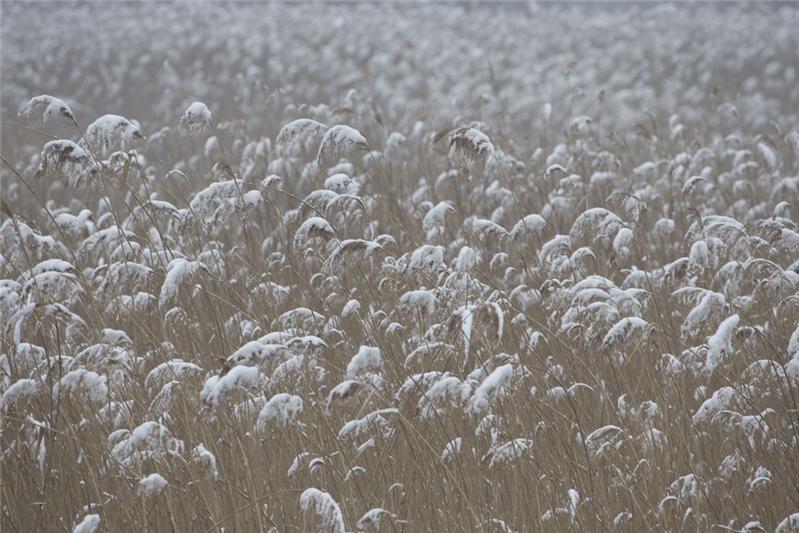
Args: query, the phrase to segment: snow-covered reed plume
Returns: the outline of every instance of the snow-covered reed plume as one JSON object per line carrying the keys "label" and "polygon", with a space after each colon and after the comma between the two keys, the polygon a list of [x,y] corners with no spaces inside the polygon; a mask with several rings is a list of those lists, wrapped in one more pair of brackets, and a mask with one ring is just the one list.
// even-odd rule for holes
{"label": "snow-covered reed plume", "polygon": [[380,531],[385,528],[386,524],[407,524],[407,521],[398,520],[397,515],[379,507],[368,510],[356,523],[356,527],[358,531],[367,532],[371,532]]}
{"label": "snow-covered reed plume", "polygon": [[368,149],[367,139],[357,130],[346,125],[334,125],[325,132],[318,150],[317,162],[321,168],[328,168],[335,165],[342,159],[353,160],[358,154],[363,155]]}
{"label": "snow-covered reed plume", "polygon": [[476,164],[483,164],[487,159],[493,155],[495,150],[494,146],[487,135],[478,129],[470,127],[463,127],[455,130],[449,137],[449,157],[453,165],[470,168]]}
{"label": "snow-covered reed plume", "polygon": [[379,348],[366,346],[361,346],[358,351],[351,359],[347,366],[346,376],[349,380],[369,372],[380,372],[383,368],[383,361],[381,357],[381,353]]}
{"label": "snow-covered reed plume", "polygon": [[183,258],[177,258],[169,263],[167,267],[167,272],[160,290],[159,299],[159,305],[165,306],[171,303],[177,298],[182,287],[201,272],[208,270],[206,265],[198,261],[190,261]]}
{"label": "snow-covered reed plume", "polygon": [[96,171],[90,154],[73,141],[64,139],[50,141],[45,144],[41,152],[39,166],[37,170],[37,176],[65,179],[69,184],[74,186],[79,184],[81,179],[92,176]]}
{"label": "snow-covered reed plume", "polygon": [[300,424],[298,417],[303,413],[303,402],[301,397],[285,393],[279,393],[269,399],[262,409],[258,416],[256,426],[259,431],[264,431],[271,427],[280,428]]}
{"label": "snow-covered reed plume", "polygon": [[339,506],[329,493],[320,490],[315,488],[308,488],[300,495],[300,505],[303,511],[309,512],[315,515],[315,523],[312,530],[319,533],[344,533],[346,530],[342,513]]}
{"label": "snow-covered reed plume", "polygon": [[487,453],[489,468],[497,468],[503,466],[509,465],[527,456],[532,455],[534,447],[534,443],[531,439],[523,438],[516,438],[495,446],[492,446]]}
{"label": "snow-covered reed plume", "polygon": [[163,491],[169,483],[159,473],[154,473],[142,478],[139,482],[139,490],[143,496],[148,497],[156,495]]}
{"label": "snow-covered reed plume", "polygon": [[75,117],[70,107],[61,99],[47,95],[42,95],[32,98],[19,107],[18,115],[28,117],[36,108],[45,107],[42,116],[42,121],[45,125],[50,121],[58,118],[67,120],[74,124],[76,123]]}
{"label": "snow-covered reed plume", "polygon": [[302,157],[310,154],[316,156],[319,152],[319,148],[325,135],[328,130],[327,126],[311,119],[298,119],[284,125],[280,130],[275,141],[275,145],[279,155],[293,157]]}
{"label": "snow-covered reed plume", "polygon": [[0,412],[5,413],[9,411],[13,406],[35,395],[40,389],[38,382],[32,379],[23,378],[14,382],[11,386],[7,387],[0,398]]}
{"label": "snow-covered reed plume", "polygon": [[219,407],[221,403],[225,403],[231,394],[240,389],[252,389],[257,387],[260,373],[258,367],[240,366],[235,366],[228,371],[224,376],[212,376],[206,380],[200,393],[200,400],[205,404],[213,408]]}
{"label": "snow-covered reed plume", "polygon": [[142,146],[145,140],[138,125],[124,117],[112,114],[107,114],[98,118],[87,126],[82,138],[87,148],[96,153],[105,155],[111,151],[118,150],[124,151]]}
{"label": "snow-covered reed plume", "polygon": [[73,533],[94,533],[99,526],[101,522],[101,517],[97,514],[89,514],[84,517],[79,523],[77,523],[73,529]]}
{"label": "snow-covered reed plume", "polygon": [[735,314],[722,321],[717,330],[708,340],[708,350],[704,370],[709,376],[722,361],[725,356],[729,357],[732,352],[732,336],[736,327],[740,320],[739,315]]}
{"label": "snow-covered reed plume", "polygon": [[108,397],[107,376],[82,368],[78,368],[65,374],[53,388],[53,393],[57,398],[59,394],[61,395],[70,396],[97,404],[104,404]]}
{"label": "snow-covered reed plume", "polygon": [[195,101],[187,107],[181,116],[179,121],[179,125],[182,131],[187,135],[196,135],[207,131],[213,128],[213,120],[212,115],[209,109],[204,103]]}
{"label": "snow-covered reed plume", "polygon": [[214,454],[207,450],[203,444],[198,444],[192,451],[192,457],[193,461],[206,468],[210,476],[213,480],[217,480],[219,475],[216,458]]}

